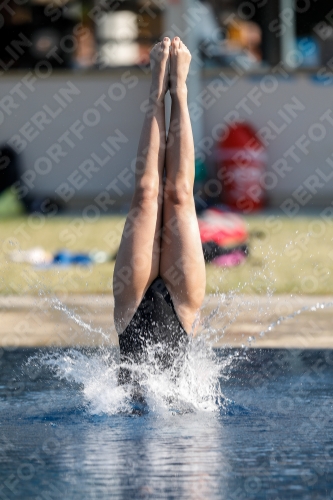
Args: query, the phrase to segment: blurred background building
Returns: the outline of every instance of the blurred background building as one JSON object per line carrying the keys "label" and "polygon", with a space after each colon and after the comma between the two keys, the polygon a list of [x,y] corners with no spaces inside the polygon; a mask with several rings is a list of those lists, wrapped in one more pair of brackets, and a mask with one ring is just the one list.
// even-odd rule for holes
{"label": "blurred background building", "polygon": [[265,150],[266,175],[262,181],[267,205],[279,207],[289,198],[300,207],[323,206],[332,202],[333,180],[331,163],[333,128],[332,88],[333,80],[333,6],[325,0],[249,0],[211,0],[203,3],[196,0],[50,0],[5,0],[0,9],[0,115],[2,154],[0,158],[0,180],[6,168],[5,152],[10,148],[16,155],[21,177],[16,183],[17,193],[24,199],[55,199],[65,208],[80,210],[98,199],[105,212],[128,204],[133,186],[133,166],[149,85],[149,53],[151,46],[165,35],[181,37],[193,52],[192,69],[189,80],[190,104],[198,161],[205,171],[203,178],[217,178],[221,161],[218,146],[232,124],[243,120],[254,127]]}

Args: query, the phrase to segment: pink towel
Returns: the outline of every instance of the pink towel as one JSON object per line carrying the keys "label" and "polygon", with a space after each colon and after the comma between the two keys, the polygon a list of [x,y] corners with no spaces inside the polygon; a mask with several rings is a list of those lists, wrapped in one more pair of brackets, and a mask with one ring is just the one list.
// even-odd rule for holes
{"label": "pink towel", "polygon": [[246,260],[246,255],[240,251],[236,251],[231,253],[227,255],[224,255],[216,257],[212,262],[214,264],[221,267],[232,267],[238,265],[242,263]]}

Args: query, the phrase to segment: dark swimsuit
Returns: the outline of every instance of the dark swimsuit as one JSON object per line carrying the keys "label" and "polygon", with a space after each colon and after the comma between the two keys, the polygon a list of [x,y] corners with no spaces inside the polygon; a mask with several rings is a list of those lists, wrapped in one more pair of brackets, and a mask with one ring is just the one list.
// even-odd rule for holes
{"label": "dark swimsuit", "polygon": [[[120,357],[120,363],[139,364],[147,362],[147,346],[156,346],[158,343],[159,348],[154,352],[155,360],[161,369],[169,369],[185,350],[188,340],[188,336],[181,324],[176,313],[172,300],[168,291],[162,278],[158,277],[152,283],[147,290],[139,306],[130,322],[122,334],[119,335]],[[119,374],[119,383],[129,383],[132,379],[132,375],[131,370],[121,366]]]}

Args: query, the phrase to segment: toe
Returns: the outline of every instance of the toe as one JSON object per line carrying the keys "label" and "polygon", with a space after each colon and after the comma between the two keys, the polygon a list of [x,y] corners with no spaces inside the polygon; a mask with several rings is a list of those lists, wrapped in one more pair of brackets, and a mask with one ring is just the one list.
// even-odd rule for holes
{"label": "toe", "polygon": [[181,43],[181,41],[179,37],[174,37],[173,41],[172,42],[172,43],[174,47],[175,48],[179,48]]}
{"label": "toe", "polygon": [[167,46],[169,46],[171,42],[169,37],[164,37],[162,41],[163,42],[161,42],[164,47]]}
{"label": "toe", "polygon": [[162,41],[160,42],[161,46],[161,49],[164,51],[169,51],[170,46],[170,42],[171,43],[169,38],[168,37],[164,37]]}

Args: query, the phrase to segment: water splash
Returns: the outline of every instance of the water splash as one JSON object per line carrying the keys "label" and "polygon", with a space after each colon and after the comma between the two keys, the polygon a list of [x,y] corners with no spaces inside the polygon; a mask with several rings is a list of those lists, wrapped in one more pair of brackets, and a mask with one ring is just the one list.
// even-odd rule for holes
{"label": "water splash", "polygon": [[81,317],[77,314],[76,314],[65,305],[58,297],[55,296],[50,299],[50,304],[54,309],[59,311],[63,313],[71,320],[75,323],[85,331],[85,333],[92,334],[97,334],[101,335],[106,340],[108,340],[108,335],[100,328],[94,328],[89,324],[83,321]]}
{"label": "water splash", "polygon": [[[136,384],[118,385],[119,360],[118,350],[102,347],[96,350],[80,350],[72,348],[65,351],[61,350],[38,357],[39,362],[49,367],[59,379],[79,385],[83,398],[83,403],[88,412],[95,415],[134,414],[139,406],[141,414],[148,411],[156,414],[197,412],[217,412],[230,403],[223,395],[220,381],[227,376],[228,368],[233,366],[236,355],[230,355],[224,359],[219,358],[211,345],[223,337],[226,328],[234,322],[240,311],[236,310],[228,313],[220,309],[232,300],[232,296],[221,295],[217,305],[201,325],[201,331],[205,334],[191,340],[185,359],[180,363],[176,359],[173,367],[163,371],[154,362],[157,346],[149,351],[149,363],[138,366],[139,392]],[[100,329],[93,328],[57,298],[52,298],[51,303],[53,308],[60,311],[82,328],[83,335],[90,336],[96,333],[101,334],[105,340],[109,340],[108,335]],[[260,333],[261,337],[270,332],[280,324],[305,312],[332,307],[333,302],[305,306],[285,316],[281,316]],[[213,323],[222,319],[227,320],[227,324],[222,328],[214,327]],[[254,341],[256,337],[250,337],[249,344]]]}
{"label": "water splash", "polygon": [[103,348],[93,353],[85,353],[73,348],[65,352],[61,350],[50,354],[43,355],[30,359],[50,368],[59,379],[72,383],[79,384],[81,389],[85,405],[92,414],[100,414],[104,413],[111,414],[126,412],[131,411],[129,395],[130,395],[129,389],[118,385],[118,365],[116,361],[114,353]]}
{"label": "water splash", "polygon": [[180,367],[176,359],[174,365],[170,369],[162,371],[154,361],[155,357],[154,349],[150,348],[148,363],[137,366],[139,385],[139,398],[138,394],[138,384],[118,385],[118,372],[120,366],[118,360],[118,350],[101,348],[92,352],[85,352],[72,348],[65,351],[60,350],[32,358],[28,362],[36,361],[51,369],[59,379],[65,380],[71,384],[78,384],[81,390],[85,406],[89,413],[98,415],[103,414],[113,415],[119,413],[132,414],[138,403],[143,404],[147,411],[159,414],[172,411],[179,413],[184,413],[196,411],[214,412],[219,411],[226,401],[221,391],[220,380],[222,373],[233,361],[230,357],[221,362],[211,347],[202,339],[192,339],[185,358]]}
{"label": "water splash", "polygon": [[293,319],[301,314],[305,312],[314,312],[320,309],[325,309],[333,307],[333,302],[320,303],[318,301],[315,305],[311,306],[304,306],[300,308],[285,316],[281,316],[276,320],[270,323],[268,327],[264,330],[259,333],[259,336],[262,337],[284,322],[290,319]]}

